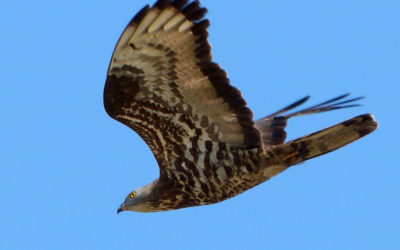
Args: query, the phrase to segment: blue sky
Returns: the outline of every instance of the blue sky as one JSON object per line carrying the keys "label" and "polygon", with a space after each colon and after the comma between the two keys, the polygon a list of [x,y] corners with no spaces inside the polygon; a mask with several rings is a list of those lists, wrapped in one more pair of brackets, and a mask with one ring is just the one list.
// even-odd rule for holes
{"label": "blue sky", "polygon": [[102,96],[107,67],[115,45],[126,24],[137,11],[150,2],[146,0],[84,1],[1,1],[0,6],[1,83],[0,144],[1,159],[0,178],[0,249],[270,249],[399,249],[400,198],[400,161],[398,155],[399,94],[400,67],[399,2],[394,0],[278,1],[249,0],[245,2],[202,0],[203,5],[209,9],[210,35],[215,60],[227,71],[233,85],[239,88],[257,117],[268,114],[306,95],[311,95],[310,105],[347,92],[355,96],[366,95],[361,107],[292,119],[288,128],[289,138],[295,138],[363,113],[372,112],[381,125],[375,133],[340,150],[292,168],[273,179],[234,198],[215,205],[151,214],[127,212],[116,215],[116,209],[130,191],[159,177],[157,164],[145,143],[131,130],[108,117],[103,108]]}

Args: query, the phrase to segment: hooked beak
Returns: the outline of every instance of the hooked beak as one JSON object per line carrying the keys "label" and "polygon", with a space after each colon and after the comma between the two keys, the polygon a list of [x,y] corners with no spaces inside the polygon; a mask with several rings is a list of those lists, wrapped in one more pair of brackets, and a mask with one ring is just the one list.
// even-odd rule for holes
{"label": "hooked beak", "polygon": [[125,209],[124,204],[121,204],[117,211],[117,215],[118,214],[121,212],[126,210],[126,207]]}

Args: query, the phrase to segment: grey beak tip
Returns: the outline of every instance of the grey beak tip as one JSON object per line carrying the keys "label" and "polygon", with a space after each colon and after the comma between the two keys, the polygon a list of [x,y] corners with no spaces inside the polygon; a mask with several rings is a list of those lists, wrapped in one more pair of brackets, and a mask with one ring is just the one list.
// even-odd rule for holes
{"label": "grey beak tip", "polygon": [[119,213],[124,211],[123,207],[123,203],[117,210],[117,214],[119,214]]}

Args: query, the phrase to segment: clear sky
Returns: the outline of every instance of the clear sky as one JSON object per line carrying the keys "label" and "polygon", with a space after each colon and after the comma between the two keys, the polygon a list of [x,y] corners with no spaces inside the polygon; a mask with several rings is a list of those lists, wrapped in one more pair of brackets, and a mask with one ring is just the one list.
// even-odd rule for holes
{"label": "clear sky", "polygon": [[232,83],[241,90],[256,118],[270,113],[305,95],[311,95],[310,105],[347,92],[357,96],[366,96],[361,107],[292,119],[287,130],[292,139],[363,113],[372,112],[381,125],[376,132],[340,150],[292,168],[271,180],[227,201],[214,205],[150,214],[127,212],[116,215],[117,207],[131,190],[148,183],[159,177],[157,164],[146,144],[131,130],[108,117],[104,110],[102,97],[107,67],[115,45],[125,26],[135,13],[152,0],[24,1],[0,1],[1,88],[0,95],[0,153],[1,157],[0,178],[0,249],[400,249],[400,186],[399,127],[400,33],[400,2],[395,0],[337,0],[267,1],[263,0],[229,1],[202,0],[202,4],[210,10],[207,17],[211,20],[210,39],[213,46],[214,58],[228,73]]}

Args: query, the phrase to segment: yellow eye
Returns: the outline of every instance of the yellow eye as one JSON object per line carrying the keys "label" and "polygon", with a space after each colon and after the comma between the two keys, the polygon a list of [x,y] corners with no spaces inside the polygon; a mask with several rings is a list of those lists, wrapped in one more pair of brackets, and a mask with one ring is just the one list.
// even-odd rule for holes
{"label": "yellow eye", "polygon": [[133,199],[136,197],[136,192],[134,191],[130,193],[130,198]]}

